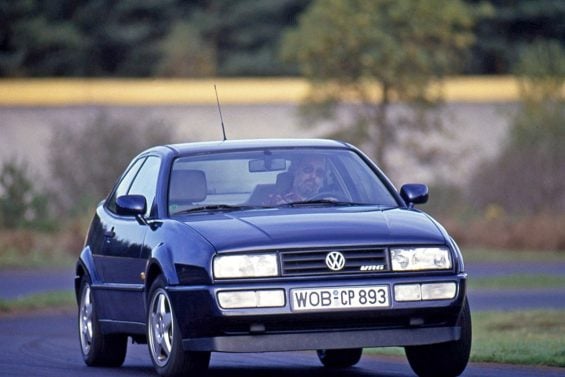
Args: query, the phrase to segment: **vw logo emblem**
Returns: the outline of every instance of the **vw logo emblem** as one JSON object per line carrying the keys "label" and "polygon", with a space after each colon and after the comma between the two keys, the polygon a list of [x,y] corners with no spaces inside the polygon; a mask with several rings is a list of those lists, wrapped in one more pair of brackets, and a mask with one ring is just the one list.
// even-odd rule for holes
{"label": "vw logo emblem", "polygon": [[337,251],[332,251],[327,254],[325,260],[326,264],[328,268],[334,271],[339,271],[343,269],[345,265],[345,258],[343,254]]}

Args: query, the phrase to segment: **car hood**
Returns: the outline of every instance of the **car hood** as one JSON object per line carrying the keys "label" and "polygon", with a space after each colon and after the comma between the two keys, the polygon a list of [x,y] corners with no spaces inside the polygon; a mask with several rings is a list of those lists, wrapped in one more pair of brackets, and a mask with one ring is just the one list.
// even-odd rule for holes
{"label": "car hood", "polygon": [[400,208],[390,209],[368,209],[362,210],[354,207],[318,208],[267,209],[207,214],[193,214],[185,218],[185,223],[199,233],[220,252],[266,249],[286,249],[298,247],[314,247],[370,245],[444,244],[446,240],[443,233],[429,216],[416,210]]}

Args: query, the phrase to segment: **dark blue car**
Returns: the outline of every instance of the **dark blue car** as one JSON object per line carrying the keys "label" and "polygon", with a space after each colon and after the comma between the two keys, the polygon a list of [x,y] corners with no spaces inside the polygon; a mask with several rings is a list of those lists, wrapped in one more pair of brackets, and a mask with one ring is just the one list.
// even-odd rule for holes
{"label": "dark blue car", "polygon": [[460,250],[441,225],[413,205],[428,201],[427,186],[408,183],[398,192],[375,164],[350,144],[328,140],[256,140],[180,144],[154,147],[135,157],[109,195],[97,208],[76,268],[76,285],[80,347],[87,366],[120,366],[124,361],[128,338],[146,344],[158,374],[168,376],[196,373],[208,367],[211,352],[251,352],[315,350],[323,366],[343,368],[357,364],[365,347],[403,346],[412,369],[420,376],[458,376],[467,365],[471,343],[471,321],[466,295],[466,275]]}

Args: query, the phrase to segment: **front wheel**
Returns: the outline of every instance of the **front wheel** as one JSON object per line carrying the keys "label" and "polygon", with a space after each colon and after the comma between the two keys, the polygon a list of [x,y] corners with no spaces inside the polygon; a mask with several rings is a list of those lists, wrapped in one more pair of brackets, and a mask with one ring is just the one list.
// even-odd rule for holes
{"label": "front wheel", "polygon": [[182,345],[182,336],[168,294],[165,289],[165,283],[163,277],[158,277],[151,286],[149,293],[149,301],[147,327],[147,337],[149,350],[153,364],[157,372],[162,376],[171,377],[176,376],[196,374],[204,370],[208,367],[210,358],[210,352],[192,352],[184,351]]}
{"label": "front wheel", "polygon": [[80,286],[80,295],[78,313],[78,330],[82,356],[85,363],[90,366],[118,367],[122,365],[125,359],[127,348],[127,336],[119,334],[103,334],[96,316],[95,305],[92,293],[90,282],[86,276],[82,278]]}
{"label": "front wheel", "polygon": [[457,324],[461,327],[461,336],[459,340],[451,342],[430,345],[405,347],[405,352],[410,365],[416,374],[421,377],[455,377],[460,375],[466,367],[469,359],[471,349],[472,335],[471,318],[469,306],[466,299]]}
{"label": "front wheel", "polygon": [[363,348],[358,348],[354,349],[346,349],[324,350],[318,350],[317,353],[318,357],[321,362],[325,367],[336,368],[346,368],[354,365],[358,363],[362,355]]}

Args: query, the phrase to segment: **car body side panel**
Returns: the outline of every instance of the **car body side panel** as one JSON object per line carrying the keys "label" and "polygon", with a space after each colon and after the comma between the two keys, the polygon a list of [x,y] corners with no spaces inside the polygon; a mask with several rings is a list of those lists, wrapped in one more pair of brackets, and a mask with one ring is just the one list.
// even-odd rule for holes
{"label": "car body side panel", "polygon": [[104,240],[101,246],[99,241],[94,244],[93,253],[94,260],[103,283],[108,284],[131,284],[135,285],[143,282],[140,278],[140,273],[144,271],[144,263],[140,260],[145,234],[147,230],[146,226],[140,224],[132,217],[121,217],[110,214],[104,207],[100,206],[97,211],[97,215],[99,222],[97,232],[104,234]]}
{"label": "car body side panel", "polygon": [[[97,210],[97,214],[92,225],[93,229],[88,241],[92,249],[92,258],[98,278],[92,285],[92,291],[96,302],[102,302],[106,304],[97,306],[97,314],[101,321],[143,322],[145,309],[143,298],[143,283],[142,274],[145,270],[145,262],[140,258],[147,226],[140,225],[134,218],[127,218],[110,215],[101,203]],[[100,233],[104,236],[101,241]]]}
{"label": "car body side panel", "polygon": [[[142,297],[143,285],[139,285],[109,284],[102,281],[97,270],[90,247],[87,245],[82,251],[77,264],[77,271],[80,267],[90,279],[92,291],[94,297],[94,301],[101,304],[95,305],[97,316],[101,322],[104,332],[125,332],[118,326],[107,326],[108,323],[119,322],[125,323],[130,322],[134,322],[140,324],[144,322],[144,303],[139,301]],[[78,295],[80,281],[80,277],[77,273],[75,284],[75,289]],[[132,312],[132,307],[141,307],[141,311]]]}

